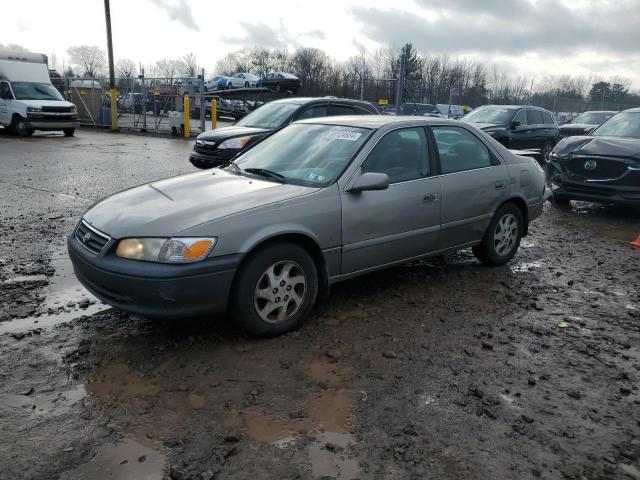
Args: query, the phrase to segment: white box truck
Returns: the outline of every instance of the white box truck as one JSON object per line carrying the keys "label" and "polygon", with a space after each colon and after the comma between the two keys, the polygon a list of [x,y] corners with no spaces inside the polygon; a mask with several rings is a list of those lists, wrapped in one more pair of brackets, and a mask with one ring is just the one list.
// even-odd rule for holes
{"label": "white box truck", "polygon": [[50,81],[46,54],[5,51],[0,51],[0,125],[11,130],[20,136],[31,136],[35,130],[62,130],[66,136],[72,136],[79,124],[76,106],[72,103],[66,101]]}

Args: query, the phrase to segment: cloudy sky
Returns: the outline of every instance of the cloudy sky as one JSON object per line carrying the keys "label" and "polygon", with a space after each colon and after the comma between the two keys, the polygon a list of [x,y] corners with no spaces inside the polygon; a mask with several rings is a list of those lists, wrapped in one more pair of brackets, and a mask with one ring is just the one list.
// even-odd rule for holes
{"label": "cloudy sky", "polygon": [[[164,58],[176,58],[193,51],[200,62],[210,71],[224,54],[244,46],[260,46],[293,50],[298,46],[319,47],[337,59],[345,59],[354,54],[359,44],[371,49],[390,44],[413,43],[421,52],[473,58],[499,65],[516,75],[597,74],[605,77],[620,75],[632,79],[634,89],[640,89],[640,0],[325,0],[321,2],[286,0],[274,2],[245,0],[111,0],[115,55],[149,64]],[[3,2],[0,44],[20,44],[31,50],[49,54],[54,52],[60,60],[69,46],[85,44],[106,47],[103,0],[24,0],[20,2]]]}

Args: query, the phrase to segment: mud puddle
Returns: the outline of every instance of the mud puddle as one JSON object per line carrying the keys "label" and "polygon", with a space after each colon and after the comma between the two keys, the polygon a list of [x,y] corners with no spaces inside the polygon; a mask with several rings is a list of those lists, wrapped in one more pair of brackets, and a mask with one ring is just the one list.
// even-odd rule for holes
{"label": "mud puddle", "polygon": [[131,438],[125,438],[122,442],[112,445],[104,445],[99,447],[94,458],[87,463],[71,471],[66,472],[61,475],[60,480],[93,480],[112,479],[125,480],[158,480],[164,478],[167,470],[167,460],[164,454],[143,445]]}
{"label": "mud puddle", "polygon": [[71,321],[83,315],[91,315],[111,309],[90,293],[79,283],[74,274],[72,264],[65,252],[58,252],[51,260],[51,265],[55,270],[54,275],[49,278],[44,275],[22,276],[11,277],[2,283],[9,284],[16,284],[21,282],[48,281],[48,285],[44,289],[44,301],[39,308],[39,313],[23,318],[18,318],[0,323],[0,334],[11,333],[18,333],[36,329],[50,328],[57,325]]}
{"label": "mud puddle", "polygon": [[83,385],[77,385],[69,389],[63,391],[45,390],[35,391],[31,389],[21,393],[13,394],[8,394],[0,397],[0,405],[14,408],[37,415],[56,416],[64,414],[70,411],[71,406],[86,396],[86,391]]}

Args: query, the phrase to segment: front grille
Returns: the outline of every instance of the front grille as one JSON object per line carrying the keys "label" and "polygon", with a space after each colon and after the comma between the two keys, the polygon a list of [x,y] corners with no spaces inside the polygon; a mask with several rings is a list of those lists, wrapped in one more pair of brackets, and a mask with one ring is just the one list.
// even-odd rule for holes
{"label": "front grille", "polygon": [[72,112],[72,107],[66,106],[43,106],[42,108],[42,112],[64,113]]}
{"label": "front grille", "polygon": [[76,226],[75,235],[76,240],[85,248],[96,255],[100,253],[111,238],[107,235],[98,231],[83,220]]}
{"label": "front grille", "polygon": [[[624,174],[627,170],[627,166],[625,162],[611,159],[606,159],[595,157],[575,157],[565,163],[565,168],[571,173],[587,179],[601,180],[606,179],[616,179]],[[595,169],[591,170],[585,169],[585,164],[590,161],[596,162]]]}
{"label": "front grille", "polygon": [[560,131],[560,135],[565,137],[572,136],[580,136],[585,134],[585,133],[584,129],[580,128],[561,128]]}

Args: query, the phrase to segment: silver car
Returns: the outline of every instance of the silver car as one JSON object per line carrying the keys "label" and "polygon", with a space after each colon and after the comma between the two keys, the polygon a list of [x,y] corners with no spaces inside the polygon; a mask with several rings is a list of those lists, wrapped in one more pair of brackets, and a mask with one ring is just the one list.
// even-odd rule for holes
{"label": "silver car", "polygon": [[350,116],[298,121],[254,145],[226,167],[165,179],[112,195],[91,207],[68,238],[68,248],[77,277],[95,296],[120,309],[152,317],[181,317],[227,310],[251,333],[262,336],[277,335],[297,327],[308,316],[319,293],[327,292],[331,284],[396,264],[469,247],[480,261],[489,265],[503,265],[514,256],[530,222],[540,215],[550,190],[546,189],[543,172],[535,160],[514,155],[474,126],[447,119],[414,117]]}

